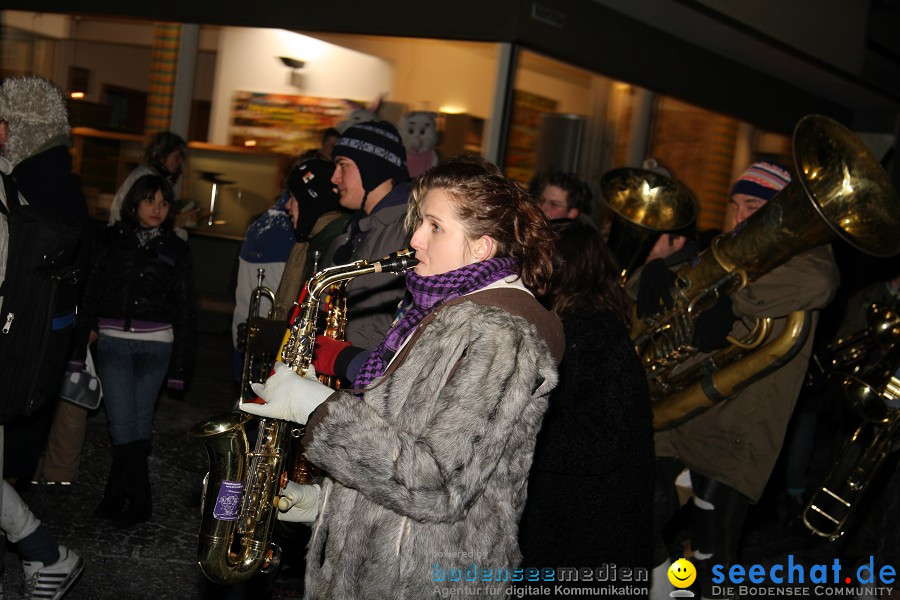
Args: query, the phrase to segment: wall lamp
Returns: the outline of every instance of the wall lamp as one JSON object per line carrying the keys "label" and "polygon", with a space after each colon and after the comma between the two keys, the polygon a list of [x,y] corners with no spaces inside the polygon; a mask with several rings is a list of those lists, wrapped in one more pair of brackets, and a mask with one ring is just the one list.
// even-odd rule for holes
{"label": "wall lamp", "polygon": [[289,57],[279,56],[278,59],[287,67],[291,70],[289,78],[289,84],[298,88],[303,88],[303,81],[302,74],[298,71],[305,66],[305,61]]}

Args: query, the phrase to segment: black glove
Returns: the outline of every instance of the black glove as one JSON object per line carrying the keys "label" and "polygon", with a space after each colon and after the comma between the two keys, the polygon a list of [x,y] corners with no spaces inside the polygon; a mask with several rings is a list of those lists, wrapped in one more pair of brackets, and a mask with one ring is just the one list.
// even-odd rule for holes
{"label": "black glove", "polygon": [[668,269],[663,259],[655,259],[645,264],[641,272],[636,302],[637,317],[641,318],[658,314],[664,310],[662,304],[667,310],[674,306],[671,290],[676,279],[675,273]]}
{"label": "black glove", "polygon": [[701,352],[710,352],[728,346],[727,337],[731,330],[735,318],[732,311],[732,301],[730,295],[722,295],[712,307],[700,313],[696,319],[693,343]]}

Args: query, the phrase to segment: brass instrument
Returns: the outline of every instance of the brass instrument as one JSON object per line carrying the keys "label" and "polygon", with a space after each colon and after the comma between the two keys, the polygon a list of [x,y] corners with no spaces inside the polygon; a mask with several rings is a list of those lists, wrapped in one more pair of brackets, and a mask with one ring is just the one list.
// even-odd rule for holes
{"label": "brass instrument", "polygon": [[[334,285],[329,295],[329,303],[325,326],[322,335],[329,338],[342,341],[346,340],[345,330],[347,321],[348,305],[347,281],[343,281]],[[324,384],[333,389],[340,389],[340,382],[337,377],[321,374],[317,377]]]}
{"label": "brass instrument", "polygon": [[607,240],[607,244],[621,269],[621,275],[623,282],[644,262],[660,234],[684,229],[694,222],[699,211],[697,201],[687,189],[671,179],[651,170],[634,168],[620,168],[605,172],[600,181],[601,193],[605,204],[613,214]]}
{"label": "brass instrument", "polygon": [[[334,284],[327,296],[327,303],[325,325],[321,335],[337,340],[345,340],[348,306],[348,296],[346,288],[348,281],[344,280]],[[288,466],[290,480],[303,484],[311,484],[319,472],[318,468],[305,459],[301,436],[297,435],[291,438]],[[317,377],[321,383],[335,390],[340,389],[340,378],[318,373]],[[279,355],[279,359],[283,361],[283,356]],[[287,347],[287,341],[284,346]]]}
{"label": "brass instrument", "polygon": [[835,341],[827,347],[829,355],[827,367],[830,372],[837,372],[845,374],[855,374],[865,367],[875,353],[882,347],[891,345],[900,335],[900,315],[887,307],[877,304],[871,304],[868,308],[866,314],[867,327],[858,332]]}
{"label": "brass instrument", "polygon": [[799,351],[809,334],[809,316],[801,311],[789,315],[784,330],[770,341],[772,320],[761,318],[743,339],[729,338],[731,345],[690,368],[688,373],[678,372],[699,355],[692,343],[696,315],[714,305],[719,295],[734,293],[796,255],[838,237],[862,251],[877,256],[890,256],[900,251],[900,199],[880,164],[851,132],[829,118],[810,114],[799,121],[793,135],[793,154],[797,175],[795,179],[733,232],[724,233],[713,240],[711,247],[677,272],[673,309],[643,320],[633,319],[631,337],[647,371],[654,403],[654,429],[665,429],[681,423],[785,364]]}
{"label": "brass instrument", "polygon": [[[280,549],[271,542],[280,490],[288,483],[285,467],[290,439],[301,436],[302,427],[289,421],[259,418],[259,430],[255,447],[251,452],[245,427],[252,415],[239,412],[230,412],[194,425],[188,435],[203,440],[209,456],[210,468],[205,485],[198,550],[198,564],[203,574],[213,582],[229,585],[246,581],[258,571],[271,570],[280,561]],[[416,264],[413,251],[400,251],[375,262],[359,261],[322,270],[309,279],[306,288],[307,294],[281,353],[283,361],[299,375],[305,374],[311,363],[316,333],[316,320],[321,294],[331,286],[365,274],[377,272],[402,273]]]}
{"label": "brass instrument", "polygon": [[[861,496],[870,486],[882,463],[891,451],[900,431],[900,410],[888,407],[888,402],[895,404],[900,400],[900,380],[896,375],[900,368],[900,343],[892,351],[892,361],[885,361],[893,371],[879,383],[868,383],[854,376],[845,377],[841,386],[851,406],[866,416],[844,447],[843,451],[820,487],[807,504],[803,513],[803,523],[814,533],[832,541],[837,539],[843,534],[846,523]],[[888,370],[880,369],[878,374],[883,376]]]}
{"label": "brass instrument", "polygon": [[[841,350],[856,348],[847,354],[846,373],[836,375],[843,395],[849,405],[863,420],[845,445],[840,456],[821,485],[808,502],[803,513],[803,523],[815,534],[834,541],[842,535],[849,517],[891,450],[900,430],[900,377],[900,330],[895,312],[878,305],[871,305],[868,312],[869,326],[861,332],[834,344]],[[864,338],[867,349],[864,357],[859,349],[864,347]]]}
{"label": "brass instrument", "polygon": [[[257,268],[257,287],[251,292],[246,329],[246,334],[243,345],[244,353],[240,391],[240,402],[246,402],[256,397],[250,386],[251,382],[264,380],[274,360],[274,354],[262,340],[262,328],[265,323],[264,319],[274,319],[275,313],[275,294],[272,289],[263,285],[265,274],[265,268]],[[260,313],[263,298],[268,299],[270,306],[269,311],[264,315]]]}

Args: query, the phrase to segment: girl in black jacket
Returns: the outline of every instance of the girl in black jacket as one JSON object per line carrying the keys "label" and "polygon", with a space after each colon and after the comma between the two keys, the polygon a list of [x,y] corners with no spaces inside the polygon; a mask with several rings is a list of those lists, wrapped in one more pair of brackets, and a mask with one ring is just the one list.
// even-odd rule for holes
{"label": "girl in black jacket", "polygon": [[167,379],[169,390],[183,390],[193,346],[192,268],[189,246],[173,233],[172,189],[166,180],[156,175],[146,175],[136,181],[126,196],[121,209],[121,221],[103,231],[97,258],[93,263],[84,300],[79,332],[85,342],[75,345],[85,349],[88,335],[99,334],[97,369],[103,386],[112,444],[113,461],[103,500],[96,514],[129,525],[149,520],[152,513],[147,461],[154,411],[162,382]]}

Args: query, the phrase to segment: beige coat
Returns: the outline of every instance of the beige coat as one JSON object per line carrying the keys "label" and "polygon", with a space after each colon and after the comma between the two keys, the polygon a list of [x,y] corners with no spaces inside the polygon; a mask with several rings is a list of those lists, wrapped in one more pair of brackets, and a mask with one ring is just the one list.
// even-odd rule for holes
{"label": "beige coat", "polygon": [[830,302],[839,284],[839,276],[830,245],[824,245],[797,256],[733,295],[733,312],[740,317],[731,332],[736,336],[745,334],[756,317],[774,317],[773,336],[784,327],[786,314],[799,310],[812,310],[812,329],[802,350],[782,368],[752,384],[732,398],[721,403],[676,428],[655,433],[656,455],[678,458],[694,471],[732,487],[756,502],[762,494],[782,446],[787,426],[802,385],[811,352],[818,312]]}

